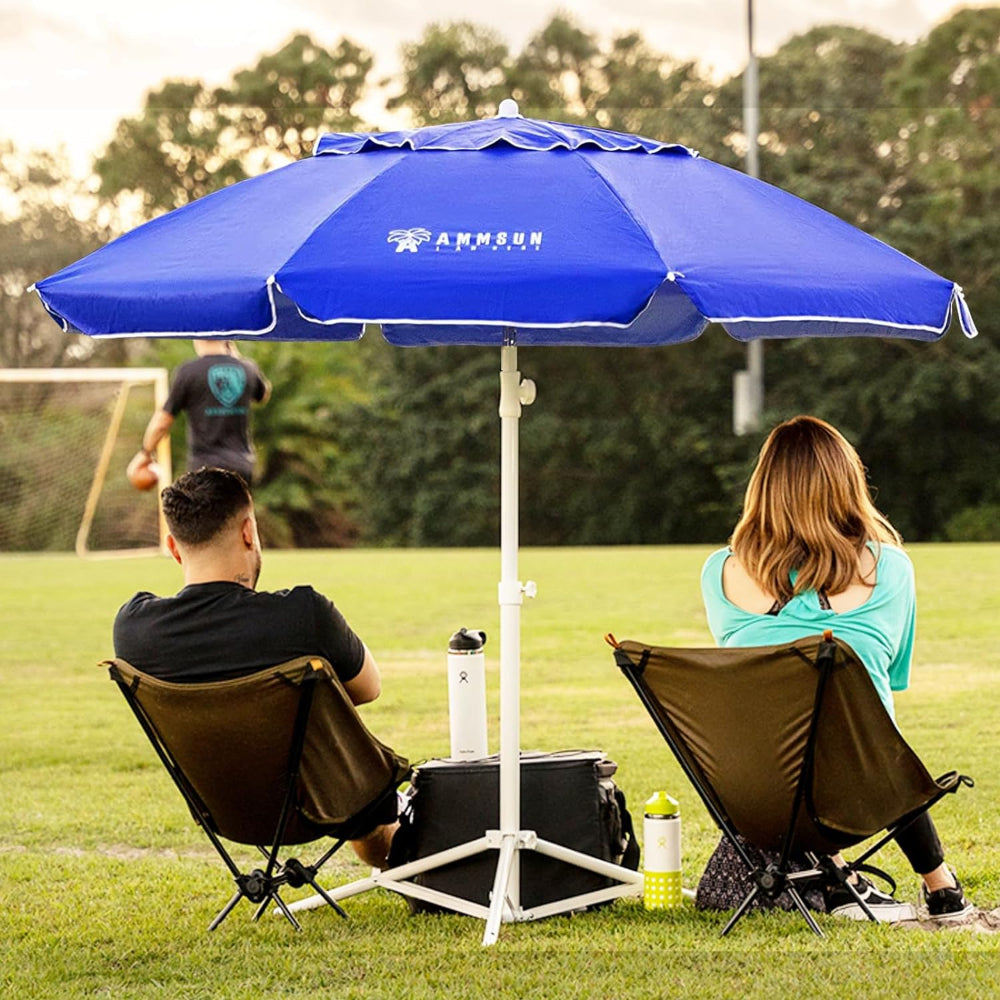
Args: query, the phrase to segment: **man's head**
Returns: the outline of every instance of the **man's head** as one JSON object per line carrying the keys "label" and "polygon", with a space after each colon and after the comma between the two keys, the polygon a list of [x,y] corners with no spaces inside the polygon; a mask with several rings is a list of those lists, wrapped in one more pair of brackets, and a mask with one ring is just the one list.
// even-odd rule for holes
{"label": "man's head", "polygon": [[163,511],[170,534],[168,542],[175,557],[185,568],[187,574],[199,577],[188,582],[204,582],[208,579],[234,579],[251,587],[255,586],[260,572],[260,546],[251,494],[245,482],[237,473],[217,468],[203,468],[182,476],[162,493]]}

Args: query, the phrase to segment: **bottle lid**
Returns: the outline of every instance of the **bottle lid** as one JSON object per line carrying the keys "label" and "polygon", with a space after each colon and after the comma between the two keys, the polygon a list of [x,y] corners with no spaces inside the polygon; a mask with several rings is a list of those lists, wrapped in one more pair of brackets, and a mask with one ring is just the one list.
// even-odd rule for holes
{"label": "bottle lid", "polygon": [[481,650],[486,641],[486,631],[463,628],[451,635],[449,642],[449,652],[471,652]]}
{"label": "bottle lid", "polygon": [[644,811],[646,815],[653,816],[676,816],[680,814],[679,803],[675,799],[663,791],[658,791],[651,796],[644,804]]}

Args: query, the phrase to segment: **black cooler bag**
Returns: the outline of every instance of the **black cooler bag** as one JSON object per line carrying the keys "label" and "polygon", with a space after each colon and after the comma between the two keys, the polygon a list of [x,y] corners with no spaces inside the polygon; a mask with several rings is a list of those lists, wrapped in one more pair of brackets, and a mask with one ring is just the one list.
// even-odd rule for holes
{"label": "black cooler bag", "polygon": [[[606,861],[637,869],[639,852],[623,795],[612,779],[618,766],[599,752],[569,751],[551,754],[536,752],[521,754],[521,830],[534,830],[538,837]],[[481,837],[487,829],[499,828],[499,761],[496,756],[477,761],[432,760],[417,767],[412,780],[413,794],[393,843],[390,866],[412,861]],[[533,851],[520,850],[520,901],[525,909],[615,885],[615,880]],[[415,877],[415,883],[488,906],[499,854],[492,849]],[[409,898],[411,911],[436,911],[438,907]]]}

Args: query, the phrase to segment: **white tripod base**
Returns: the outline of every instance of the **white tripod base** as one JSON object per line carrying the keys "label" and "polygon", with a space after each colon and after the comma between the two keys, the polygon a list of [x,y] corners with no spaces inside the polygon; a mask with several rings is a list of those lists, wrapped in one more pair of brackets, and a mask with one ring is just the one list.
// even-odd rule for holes
{"label": "white tripod base", "polygon": [[[539,838],[533,831],[521,831],[517,834],[504,835],[498,830],[489,830],[480,838],[385,871],[374,870],[369,876],[326,891],[329,898],[339,901],[377,888],[381,888],[484,920],[485,926],[482,945],[492,945],[497,941],[502,923],[526,922],[580,910],[595,904],[629,896],[641,897],[643,892],[643,874]],[[617,884],[526,909],[512,903],[510,889],[517,853],[522,850],[530,850],[615,880]],[[414,877],[443,866],[469,858],[488,850],[499,851],[497,868],[489,906],[484,905],[412,882]],[[317,894],[288,904],[288,909],[293,912],[327,906],[323,897]]]}

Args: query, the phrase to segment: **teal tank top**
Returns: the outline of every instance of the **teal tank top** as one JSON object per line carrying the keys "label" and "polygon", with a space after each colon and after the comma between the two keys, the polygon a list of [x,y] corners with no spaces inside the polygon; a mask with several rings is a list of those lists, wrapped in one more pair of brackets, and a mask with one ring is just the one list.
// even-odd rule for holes
{"label": "teal tank top", "polygon": [[812,590],[796,595],[775,614],[759,614],[743,610],[728,600],[723,592],[722,577],[723,565],[731,553],[728,548],[719,549],[709,556],[702,569],[701,586],[709,627],[718,645],[728,647],[773,645],[832,630],[834,635],[850,645],[867,668],[877,691],[890,716],[894,718],[893,691],[906,690],[909,680],[915,629],[915,591],[912,565],[906,553],[898,547],[883,543],[877,549],[876,583],[867,601],[855,608],[841,613],[822,607],[819,595]]}

